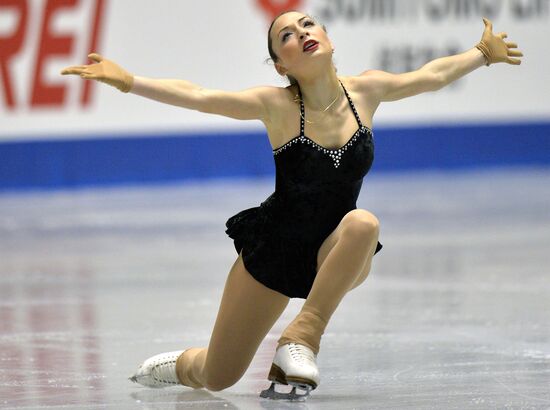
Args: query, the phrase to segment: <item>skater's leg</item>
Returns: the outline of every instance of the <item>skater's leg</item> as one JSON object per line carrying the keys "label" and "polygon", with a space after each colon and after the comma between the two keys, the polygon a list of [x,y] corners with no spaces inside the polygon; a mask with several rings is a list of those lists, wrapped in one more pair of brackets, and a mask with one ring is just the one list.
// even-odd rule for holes
{"label": "skater's leg", "polygon": [[248,367],[261,342],[287,306],[289,298],[262,285],[249,274],[243,262],[240,254],[229,273],[225,286],[219,310],[208,348],[197,348],[189,349],[179,357],[176,368],[178,377],[183,384],[194,387],[203,387],[215,391],[224,389],[236,383],[242,376]]}
{"label": "skater's leg", "polygon": [[278,342],[279,346],[292,342],[300,343],[310,348],[314,353],[318,353],[321,336],[327,324],[338,305],[346,293],[364,281],[369,271],[378,240],[379,226],[377,218],[367,210],[356,209],[346,214],[336,229],[325,241],[319,251],[319,257],[320,265],[312,288],[303,306],[301,311],[285,330]]}

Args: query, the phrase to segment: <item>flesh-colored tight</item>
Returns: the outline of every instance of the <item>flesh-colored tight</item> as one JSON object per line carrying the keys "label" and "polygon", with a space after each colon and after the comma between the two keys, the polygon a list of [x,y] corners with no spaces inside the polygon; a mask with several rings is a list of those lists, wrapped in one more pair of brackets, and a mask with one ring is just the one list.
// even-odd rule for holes
{"label": "flesh-colored tight", "polygon": [[[244,267],[241,254],[229,272],[216,321],[208,347],[187,349],[177,360],[176,369],[179,380],[184,385],[196,388],[204,387],[210,390],[217,391],[230,387],[240,379],[248,367],[261,342],[283,312],[289,302],[289,298],[264,286],[253,278]],[[333,243],[325,250],[321,249],[320,253],[324,252],[323,262],[318,271],[312,288],[299,314],[286,328],[278,342],[278,346],[291,342],[301,343],[309,347],[318,354],[321,337],[330,318],[347,292],[362,283],[369,271],[378,236],[377,226],[372,229],[353,222],[353,218],[348,218],[348,224],[344,224]]]}

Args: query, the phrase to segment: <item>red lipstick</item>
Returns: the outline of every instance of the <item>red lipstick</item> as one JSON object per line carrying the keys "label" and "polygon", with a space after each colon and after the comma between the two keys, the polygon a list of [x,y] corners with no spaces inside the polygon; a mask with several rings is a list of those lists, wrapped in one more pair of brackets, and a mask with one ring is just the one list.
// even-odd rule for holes
{"label": "red lipstick", "polygon": [[308,40],[304,43],[303,47],[303,51],[306,52],[312,51],[317,49],[319,44],[317,41],[313,40]]}

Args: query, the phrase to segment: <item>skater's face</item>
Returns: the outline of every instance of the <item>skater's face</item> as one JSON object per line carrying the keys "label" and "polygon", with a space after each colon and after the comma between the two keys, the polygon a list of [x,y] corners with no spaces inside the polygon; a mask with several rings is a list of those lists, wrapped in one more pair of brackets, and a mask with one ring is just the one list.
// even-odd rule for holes
{"label": "skater's face", "polygon": [[319,24],[308,15],[298,12],[293,11],[281,15],[274,21],[269,32],[270,46],[270,54],[275,63],[276,70],[282,75],[302,75],[308,71],[312,64],[317,64],[320,62],[332,61],[332,54],[333,46],[323,26]]}

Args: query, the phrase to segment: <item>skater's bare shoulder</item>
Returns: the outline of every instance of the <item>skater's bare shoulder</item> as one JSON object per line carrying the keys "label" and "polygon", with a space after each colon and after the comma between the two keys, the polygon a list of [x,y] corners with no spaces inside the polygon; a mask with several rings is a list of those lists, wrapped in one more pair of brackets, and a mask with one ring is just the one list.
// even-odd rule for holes
{"label": "skater's bare shoulder", "polygon": [[299,99],[298,86],[294,84],[284,87],[271,87],[271,94],[269,104],[270,113],[269,122],[273,125],[286,121],[290,112],[296,111],[296,107],[299,107]]}
{"label": "skater's bare shoulder", "polygon": [[277,148],[287,142],[291,138],[297,135],[299,131],[300,117],[300,101],[298,85],[292,84],[285,87],[276,87],[272,95],[272,100],[269,102],[270,106],[269,117],[267,121],[263,121],[266,127],[270,142],[273,149]]}

